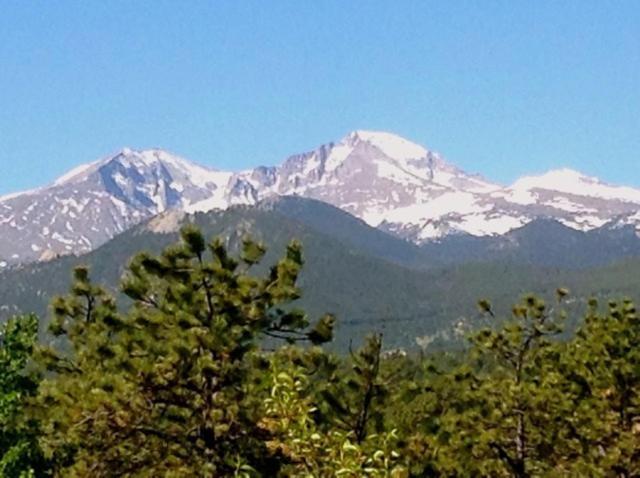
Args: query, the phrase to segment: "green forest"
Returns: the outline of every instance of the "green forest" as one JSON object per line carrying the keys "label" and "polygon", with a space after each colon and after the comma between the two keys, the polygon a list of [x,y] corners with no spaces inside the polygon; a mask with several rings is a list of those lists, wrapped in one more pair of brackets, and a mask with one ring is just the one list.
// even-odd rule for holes
{"label": "green forest", "polygon": [[[230,252],[220,239],[208,239],[196,226],[185,226],[180,241],[157,254],[141,253],[131,259],[119,286],[124,302],[91,281],[88,267],[76,267],[71,291],[51,300],[47,331],[35,315],[18,316],[0,325],[0,476],[9,478],[46,477],[540,477],[640,477],[640,319],[631,300],[614,298],[608,302],[591,298],[583,318],[564,308],[572,292],[560,287],[554,297],[518,296],[508,317],[493,308],[490,298],[478,300],[478,321],[463,348],[410,353],[385,347],[385,336],[377,329],[350,346],[347,353],[334,353],[328,346],[335,338],[341,318],[330,314],[311,317],[295,306],[301,294],[298,281],[304,262],[302,245],[294,240],[271,267],[264,267],[265,246],[246,238],[238,252]],[[567,323],[578,324],[572,334],[562,333]]]}

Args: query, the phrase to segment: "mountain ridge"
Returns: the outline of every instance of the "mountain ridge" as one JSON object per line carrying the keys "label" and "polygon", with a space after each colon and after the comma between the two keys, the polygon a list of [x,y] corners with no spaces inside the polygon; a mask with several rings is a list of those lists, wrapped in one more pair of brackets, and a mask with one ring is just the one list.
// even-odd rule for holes
{"label": "mountain ridge", "polygon": [[307,152],[290,156],[277,166],[262,166],[238,172],[222,171],[201,166],[160,149],[139,150],[124,148],[115,154],[76,167],[46,187],[0,197],[0,268],[16,263],[50,259],[58,255],[87,252],[136,224],[167,210],[176,208],[191,213],[225,208],[238,204],[252,205],[273,196],[301,196],[329,203],[363,220],[370,225],[419,245],[440,240],[451,235],[464,234],[481,237],[503,235],[538,218],[552,218],[574,229],[585,231],[605,227],[634,226],[640,232],[640,190],[629,187],[615,186],[567,168],[556,169],[540,175],[522,177],[508,187],[492,182],[477,174],[470,174],[447,162],[440,154],[392,133],[356,130],[336,142],[327,143]]}

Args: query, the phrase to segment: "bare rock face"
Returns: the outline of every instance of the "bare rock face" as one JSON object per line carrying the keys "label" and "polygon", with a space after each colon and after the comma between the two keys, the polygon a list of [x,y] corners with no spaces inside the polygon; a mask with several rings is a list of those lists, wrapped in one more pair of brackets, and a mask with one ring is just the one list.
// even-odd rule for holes
{"label": "bare rock face", "polygon": [[[330,203],[383,230],[416,243],[434,241],[450,234],[464,233],[479,236],[502,235],[539,217],[555,219],[572,228],[585,231],[603,227],[636,227],[640,232],[640,190],[609,185],[571,170],[561,169],[538,176],[522,178],[508,188],[459,169],[445,161],[439,154],[391,133],[355,130],[336,143],[329,143],[309,152],[291,156],[277,167],[262,167],[234,173],[207,169],[161,150],[134,151],[125,149],[115,155],[76,168],[48,187],[0,198],[0,268],[23,262],[46,260],[66,254],[87,252],[139,222],[169,210],[191,212],[221,209],[238,204],[251,205],[270,197],[286,195],[302,196]],[[153,222],[152,227],[173,229],[172,216]]]}

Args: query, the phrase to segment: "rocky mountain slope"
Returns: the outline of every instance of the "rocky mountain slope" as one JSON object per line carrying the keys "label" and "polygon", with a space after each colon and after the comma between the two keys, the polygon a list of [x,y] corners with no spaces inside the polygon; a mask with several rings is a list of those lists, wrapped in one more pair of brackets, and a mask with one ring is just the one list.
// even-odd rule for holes
{"label": "rocky mountain slope", "polygon": [[14,263],[50,259],[58,255],[79,254],[94,249],[109,239],[148,218],[171,208],[182,208],[206,199],[213,200],[220,197],[220,204],[224,204],[221,185],[225,185],[232,173],[211,171],[160,150],[136,151],[125,149],[117,154],[74,169],[48,187],[0,198],[0,267]]}
{"label": "rocky mountain slope", "polygon": [[220,209],[239,204],[254,204],[266,198],[281,195],[301,196],[327,202],[363,220],[370,225],[417,244],[426,244],[459,234],[480,237],[500,236],[539,218],[550,218],[579,231],[630,226],[640,231],[640,190],[610,185],[574,171],[563,169],[536,176],[522,178],[507,188],[476,175],[467,173],[446,162],[439,154],[390,133],[355,130],[336,143],[329,143],[309,152],[288,157],[280,166],[264,167],[233,173],[207,169],[160,150],[134,151],[126,149],[113,156],[79,167],[45,188],[0,198],[0,268],[16,263],[48,259],[60,255],[89,251],[136,224],[168,209],[182,209],[192,212]]}
{"label": "rocky mountain slope", "polygon": [[[371,225],[417,243],[424,243],[455,233],[465,233],[477,236],[501,235],[540,217],[553,218],[573,228],[584,231],[598,228],[610,222],[640,226],[640,190],[608,185],[598,180],[567,169],[556,170],[540,176],[522,178],[510,187],[503,187],[479,176],[467,173],[446,162],[440,155],[393,134],[381,132],[355,131],[336,144],[324,145],[311,152],[290,157],[280,167],[260,168],[235,175],[230,182],[229,202],[253,203],[272,194],[304,196],[328,202],[364,220]],[[191,210],[207,210],[211,204],[206,202],[192,206]]]}

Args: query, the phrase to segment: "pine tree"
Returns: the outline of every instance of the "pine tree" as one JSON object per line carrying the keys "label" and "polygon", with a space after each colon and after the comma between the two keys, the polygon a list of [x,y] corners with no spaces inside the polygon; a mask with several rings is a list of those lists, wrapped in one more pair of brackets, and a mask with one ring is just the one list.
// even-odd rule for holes
{"label": "pine tree", "polygon": [[[559,334],[563,315],[553,313],[537,298],[530,296],[514,307],[512,319],[499,328],[483,330],[473,335],[469,361],[453,372],[450,380],[455,384],[458,393],[448,410],[444,411],[432,445],[440,473],[485,476],[506,476],[520,478],[540,475],[548,471],[548,453],[554,447],[555,433],[552,426],[556,410],[548,406],[561,398],[555,392],[554,381],[557,358],[555,344],[551,339]],[[479,304],[481,309],[493,317],[493,312],[488,302],[484,301]]]}
{"label": "pine tree", "polygon": [[580,460],[589,464],[606,476],[628,477],[640,476],[640,319],[633,303],[628,300],[622,302],[610,301],[605,313],[599,311],[599,303],[595,300],[590,300],[590,309],[584,324],[578,331],[575,340],[568,346],[565,373],[567,380],[576,391],[575,410],[572,415],[577,417],[572,424],[573,433],[582,445],[576,454]]}
{"label": "pine tree", "polygon": [[249,274],[251,268],[260,262],[266,250],[263,246],[247,239],[238,258],[232,257],[219,239],[207,243],[198,229],[188,226],[181,231],[182,241],[157,256],[144,253],[133,258],[122,282],[122,290],[132,305],[120,314],[113,299],[89,282],[86,269],[78,269],[71,295],[56,300],[53,307],[57,317],[52,330],[62,337],[61,345],[42,351],[43,360],[56,375],[45,381],[39,399],[46,423],[44,442],[50,455],[58,459],[60,476],[230,476],[238,470],[259,469],[268,475],[277,470],[279,463],[271,457],[265,445],[264,429],[258,426],[260,415],[250,394],[252,369],[263,337],[320,343],[330,340],[334,318],[326,315],[312,328],[304,313],[286,306],[301,295],[296,283],[303,262],[300,245],[292,241],[283,257],[263,278]]}
{"label": "pine tree", "polygon": [[387,387],[381,373],[382,334],[372,334],[366,338],[365,343],[362,348],[355,352],[350,350],[349,372],[334,375],[322,392],[324,403],[321,409],[327,421],[333,425],[345,431],[353,433],[356,443],[362,443],[370,433],[382,432],[384,423],[385,400],[388,396]]}

